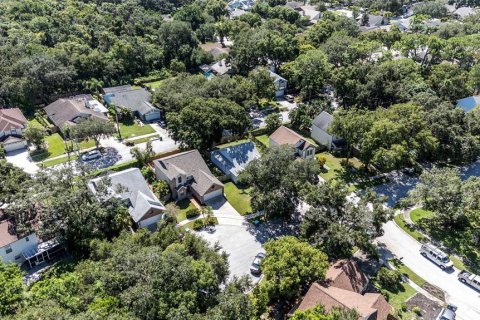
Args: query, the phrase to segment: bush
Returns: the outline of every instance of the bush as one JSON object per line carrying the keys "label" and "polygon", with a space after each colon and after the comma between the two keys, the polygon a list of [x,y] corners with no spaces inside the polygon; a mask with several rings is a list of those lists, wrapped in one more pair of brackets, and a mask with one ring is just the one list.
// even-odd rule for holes
{"label": "bush", "polygon": [[155,181],[152,186],[153,191],[158,198],[160,199],[164,199],[165,198],[170,194],[170,190],[168,185],[166,181],[161,180],[159,181]]}
{"label": "bush", "polygon": [[144,178],[150,183],[154,183],[155,179],[155,173],[153,169],[149,166],[146,166],[141,169],[141,172]]}
{"label": "bush", "polygon": [[193,224],[193,229],[195,230],[199,230],[203,228],[204,224],[203,225],[203,220],[201,219],[197,219],[199,220],[195,220]]}
{"label": "bush", "polygon": [[125,144],[127,146],[133,146],[136,144],[134,142],[130,141],[126,141]]}
{"label": "bush", "polygon": [[6,154],[4,149],[3,146],[0,145],[0,159],[1,159],[5,158],[5,154]]}
{"label": "bush", "polygon": [[415,306],[412,310],[414,313],[420,316],[421,316],[421,312],[422,313],[420,308],[417,306]]}
{"label": "bush", "polygon": [[321,167],[323,168],[326,162],[326,157],[322,155],[318,155],[317,158],[317,160]]}
{"label": "bush", "polygon": [[402,275],[399,271],[395,270],[391,270],[387,268],[383,267],[382,267],[378,273],[377,276],[377,280],[382,287],[390,290],[394,289],[393,290],[397,289],[402,281]]}
{"label": "bush", "polygon": [[200,212],[197,208],[194,208],[187,210],[186,214],[186,218],[189,219],[195,218],[195,217],[199,216]]}

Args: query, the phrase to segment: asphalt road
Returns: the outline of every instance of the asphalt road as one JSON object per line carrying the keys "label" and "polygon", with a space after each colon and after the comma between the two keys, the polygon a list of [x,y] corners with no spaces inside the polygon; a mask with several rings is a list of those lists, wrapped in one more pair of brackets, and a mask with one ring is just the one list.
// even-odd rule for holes
{"label": "asphalt road", "polygon": [[452,303],[458,306],[457,315],[457,320],[480,320],[480,293],[471,287],[462,283],[457,279],[458,269],[448,272],[443,271],[434,263],[420,255],[419,251],[421,244],[402,230],[392,220],[384,225],[385,235],[377,239],[380,247],[383,243],[386,249],[384,252],[386,256],[393,255],[398,258],[402,258],[403,263],[428,282],[440,288],[445,291],[447,302]]}

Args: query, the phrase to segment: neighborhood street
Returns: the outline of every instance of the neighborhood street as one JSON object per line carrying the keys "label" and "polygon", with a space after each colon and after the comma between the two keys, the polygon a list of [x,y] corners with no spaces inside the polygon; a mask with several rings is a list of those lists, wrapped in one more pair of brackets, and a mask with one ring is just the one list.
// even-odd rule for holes
{"label": "neighborhood street", "polygon": [[403,263],[428,282],[440,288],[445,291],[447,302],[452,303],[458,306],[457,315],[457,320],[469,320],[480,319],[480,292],[460,282],[457,278],[458,270],[447,272],[443,271],[434,263],[420,255],[419,251],[421,244],[402,230],[392,220],[384,225],[385,235],[377,239],[380,249],[381,254],[386,258],[394,256],[402,260]]}

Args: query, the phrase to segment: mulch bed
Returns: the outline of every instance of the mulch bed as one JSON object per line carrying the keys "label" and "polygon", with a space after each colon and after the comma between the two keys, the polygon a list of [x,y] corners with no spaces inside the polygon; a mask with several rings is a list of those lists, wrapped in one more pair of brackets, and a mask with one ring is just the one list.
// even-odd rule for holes
{"label": "mulch bed", "polygon": [[414,307],[417,307],[421,309],[421,313],[419,317],[420,319],[431,320],[435,320],[439,314],[442,308],[442,306],[436,302],[431,300],[420,293],[417,293],[406,302],[407,307],[411,312]]}

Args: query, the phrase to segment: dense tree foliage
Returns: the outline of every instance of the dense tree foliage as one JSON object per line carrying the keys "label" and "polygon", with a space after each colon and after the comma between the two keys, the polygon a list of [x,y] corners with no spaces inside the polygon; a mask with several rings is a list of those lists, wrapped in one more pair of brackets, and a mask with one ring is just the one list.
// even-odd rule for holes
{"label": "dense tree foliage", "polygon": [[4,316],[11,313],[15,312],[18,307],[20,307],[22,299],[24,298],[22,272],[19,267],[15,264],[11,264],[7,265],[1,258],[0,261],[0,316]]}
{"label": "dense tree foliage", "polygon": [[[226,256],[207,246],[205,241],[189,233],[184,234],[173,225],[162,225],[158,232],[152,234],[142,229],[134,234],[127,232],[112,241],[94,241],[90,247],[91,253],[90,258],[60,272],[55,269],[28,289],[28,298],[24,297],[23,302],[25,307],[19,310],[12,318],[19,319],[39,318],[46,319],[58,319],[55,314],[64,319],[212,319],[222,320],[250,319],[250,302],[243,292],[249,285],[243,280],[235,280],[222,289],[228,274],[228,266]],[[23,294],[22,290],[16,289],[9,285],[11,289]],[[12,275],[10,283],[19,278]],[[0,275],[9,275],[1,271]],[[8,304],[1,304],[8,309]]]}
{"label": "dense tree foliage", "polygon": [[384,207],[382,199],[372,192],[368,191],[358,199],[349,197],[350,193],[347,186],[341,182],[333,181],[313,187],[307,196],[305,201],[312,207],[306,212],[302,227],[303,236],[311,242],[318,246],[330,257],[341,258],[350,257],[355,246],[370,254],[374,255],[376,251],[372,243],[373,239],[382,234],[382,224],[390,219],[391,212]]}
{"label": "dense tree foliage", "polygon": [[[62,169],[41,171],[26,183],[22,184],[15,195],[15,201],[9,204],[6,214],[14,219],[17,233],[22,234],[29,233],[35,227],[40,237],[46,240],[56,237],[67,244],[71,248],[80,252],[84,251],[92,239],[112,238],[130,225],[130,217],[127,209],[116,197],[102,203],[97,198],[87,187],[89,177],[82,169],[74,170],[69,166]],[[103,185],[103,188],[99,187],[99,198],[107,195],[109,184],[107,180]]]}
{"label": "dense tree foliage", "polygon": [[5,160],[0,159],[0,181],[3,183],[0,183],[0,203],[8,203],[12,202],[17,194],[19,194],[24,187],[24,184],[29,182],[30,177],[21,169],[17,168],[10,163]]}
{"label": "dense tree foliage", "polygon": [[318,179],[316,176],[320,169],[317,161],[312,159],[308,160],[301,159],[295,160],[294,152],[292,146],[285,146],[269,148],[265,154],[260,158],[249,163],[246,168],[239,176],[239,182],[252,186],[252,207],[254,211],[265,211],[266,216],[282,216],[288,218],[296,209],[299,203],[299,197],[306,186]]}
{"label": "dense tree foliage", "polygon": [[[262,265],[262,269],[264,276],[264,281],[260,290],[266,290],[270,301],[274,301],[278,299],[290,299],[298,297],[309,285],[315,281],[320,281],[324,279],[326,270],[328,266],[328,258],[324,253],[304,242],[303,242],[292,236],[287,236],[265,243],[266,257]],[[290,270],[286,274],[285,270]]]}
{"label": "dense tree foliage", "polygon": [[359,317],[359,315],[355,309],[343,309],[333,308],[330,312],[326,312],[323,306],[319,305],[312,309],[304,311],[296,311],[290,319],[295,320],[357,320]]}
{"label": "dense tree foliage", "polygon": [[223,98],[217,99],[204,99],[198,98],[193,100],[177,114],[172,112],[167,115],[168,129],[173,139],[179,142],[182,147],[195,148],[203,150],[208,149],[216,142],[218,143],[226,130],[234,135],[243,134],[251,122],[244,108],[234,102]]}

